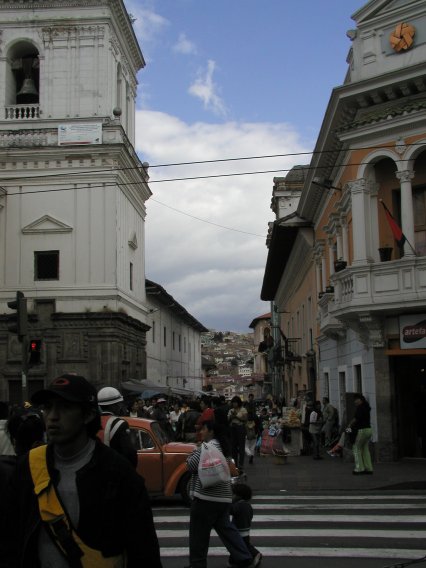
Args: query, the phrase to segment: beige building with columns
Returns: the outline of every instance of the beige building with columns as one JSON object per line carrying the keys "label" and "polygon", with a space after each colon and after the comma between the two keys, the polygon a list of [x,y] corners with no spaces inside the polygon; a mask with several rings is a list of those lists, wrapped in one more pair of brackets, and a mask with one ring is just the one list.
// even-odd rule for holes
{"label": "beige building with columns", "polygon": [[[347,33],[352,45],[347,59],[349,66],[344,83],[332,91],[296,213],[297,217],[306,223],[304,241],[300,227],[294,238],[283,241],[280,254],[288,259],[275,277],[276,289],[269,289],[269,295],[274,295],[280,311],[290,311],[286,319],[296,318],[302,304],[290,304],[298,296],[293,284],[295,278],[300,280],[300,291],[312,286],[312,305],[317,321],[314,345],[316,356],[316,397],[328,396],[337,407],[344,422],[353,411],[351,393],[362,392],[371,404],[376,457],[382,461],[402,457],[426,457],[426,231],[426,0],[410,1],[373,0],[363,5],[352,17],[356,26]],[[382,204],[387,206],[406,237],[405,243],[399,247]],[[304,249],[311,257],[310,267],[301,253]],[[302,278],[296,261],[301,258]],[[264,285],[271,281],[266,270]],[[305,336],[308,331],[308,323],[303,323]]]}

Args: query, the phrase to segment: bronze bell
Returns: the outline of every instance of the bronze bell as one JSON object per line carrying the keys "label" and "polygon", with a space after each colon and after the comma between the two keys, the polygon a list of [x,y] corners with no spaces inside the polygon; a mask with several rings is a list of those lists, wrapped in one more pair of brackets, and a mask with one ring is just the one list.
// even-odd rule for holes
{"label": "bronze bell", "polygon": [[20,91],[17,93],[16,98],[17,104],[33,104],[39,102],[39,95],[35,85],[34,80],[30,77],[26,77],[23,82]]}

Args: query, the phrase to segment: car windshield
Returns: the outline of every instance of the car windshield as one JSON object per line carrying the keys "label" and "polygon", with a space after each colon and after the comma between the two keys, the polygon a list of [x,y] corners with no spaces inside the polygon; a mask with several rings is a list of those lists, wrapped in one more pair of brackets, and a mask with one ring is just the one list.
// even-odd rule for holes
{"label": "car windshield", "polygon": [[161,445],[163,445],[171,441],[171,440],[164,430],[163,430],[158,422],[153,422],[151,426],[154,433],[158,441]]}

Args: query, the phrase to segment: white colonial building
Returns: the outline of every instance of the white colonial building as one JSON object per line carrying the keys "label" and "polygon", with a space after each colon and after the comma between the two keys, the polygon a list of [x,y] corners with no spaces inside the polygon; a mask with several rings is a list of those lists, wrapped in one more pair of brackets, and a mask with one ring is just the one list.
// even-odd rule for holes
{"label": "white colonial building", "polygon": [[[59,372],[71,370],[87,375],[97,384],[118,384],[130,377],[143,379],[146,373],[145,340],[147,317],[144,258],[146,201],[149,197],[147,165],[141,163],[134,150],[136,75],[145,63],[122,0],[10,1],[0,3],[0,175],[1,179],[0,220],[0,302],[3,313],[8,314],[6,304],[20,289],[28,299],[31,337],[43,340],[42,364],[30,371],[29,393]],[[7,318],[3,316],[0,329],[0,398],[16,401],[20,399],[20,347],[16,338],[7,332]]]}
{"label": "white colonial building", "polygon": [[149,309],[149,316],[147,321],[151,328],[146,337],[147,341],[147,376],[149,381],[158,385],[170,387],[171,391],[178,394],[192,394],[197,395],[202,391],[203,381],[203,376],[201,352],[201,334],[207,332],[206,328],[199,322],[162,287],[151,280],[146,280],[146,290]]}

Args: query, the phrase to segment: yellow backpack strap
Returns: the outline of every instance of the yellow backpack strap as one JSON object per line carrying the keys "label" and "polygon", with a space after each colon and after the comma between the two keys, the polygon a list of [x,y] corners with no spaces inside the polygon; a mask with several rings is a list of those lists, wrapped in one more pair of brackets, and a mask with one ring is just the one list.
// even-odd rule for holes
{"label": "yellow backpack strap", "polygon": [[34,491],[37,497],[41,519],[46,523],[46,528],[69,563],[71,568],[124,568],[126,564],[125,554],[104,559],[101,552],[88,547],[72,529],[52,482],[48,471],[46,458],[47,446],[43,445],[29,451],[29,460],[30,470],[34,485]]}
{"label": "yellow backpack strap", "polygon": [[83,566],[81,559],[84,553],[73,538],[72,529],[69,523],[64,510],[60,502],[49,474],[46,458],[47,446],[43,445],[29,451],[29,460],[30,470],[34,485],[34,491],[37,497],[40,514],[42,521],[46,523],[46,527],[48,531],[53,538],[57,545],[69,562],[72,568],[82,568]]}
{"label": "yellow backpack strap", "polygon": [[45,522],[49,523],[60,517],[65,517],[65,513],[56,493],[55,489],[51,481],[47,466],[46,457],[47,445],[43,445],[29,451],[29,461],[31,474],[34,485],[34,491],[37,496],[41,518]]}

